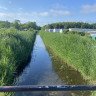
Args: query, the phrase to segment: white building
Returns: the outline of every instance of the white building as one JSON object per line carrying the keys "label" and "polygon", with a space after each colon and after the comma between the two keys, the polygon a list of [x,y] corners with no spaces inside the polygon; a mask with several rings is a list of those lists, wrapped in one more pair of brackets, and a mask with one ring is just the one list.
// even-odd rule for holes
{"label": "white building", "polygon": [[96,33],[96,29],[88,29],[76,28],[69,28],[69,31],[75,31],[88,33]]}
{"label": "white building", "polygon": [[49,29],[49,32],[53,32],[54,29]]}
{"label": "white building", "polygon": [[49,29],[46,29],[44,30],[49,32]]}
{"label": "white building", "polygon": [[96,36],[96,32],[93,32],[89,34],[92,36]]}
{"label": "white building", "polygon": [[52,32],[64,33],[62,32],[69,29],[45,29],[45,31]]}
{"label": "white building", "polygon": [[54,32],[60,32],[60,29],[54,29]]}

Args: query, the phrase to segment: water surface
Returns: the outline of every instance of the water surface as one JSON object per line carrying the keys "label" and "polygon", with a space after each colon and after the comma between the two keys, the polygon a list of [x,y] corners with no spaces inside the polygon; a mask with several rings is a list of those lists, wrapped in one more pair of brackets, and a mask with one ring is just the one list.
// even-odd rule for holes
{"label": "water surface", "polygon": [[[31,55],[31,59],[29,63],[25,68],[21,74],[16,78],[16,85],[67,85],[65,84],[72,85],[86,85],[87,83],[83,78],[80,73],[74,70],[66,64],[57,56],[52,53],[48,47],[46,51],[46,49],[44,44],[39,34],[38,36],[37,34],[33,50]],[[17,92],[16,91],[15,96],[90,96],[90,91],[75,91],[73,92],[69,91],[65,91],[63,92]]]}

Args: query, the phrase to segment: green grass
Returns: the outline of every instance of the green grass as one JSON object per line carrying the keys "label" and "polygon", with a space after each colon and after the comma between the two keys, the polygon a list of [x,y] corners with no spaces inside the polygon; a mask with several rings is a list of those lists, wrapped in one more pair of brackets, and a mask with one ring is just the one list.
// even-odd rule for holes
{"label": "green grass", "polygon": [[12,85],[12,81],[14,81],[14,76],[16,73],[17,68],[22,65],[23,67],[24,65],[24,64],[28,59],[28,58],[30,55],[33,47],[36,34],[36,32],[34,31],[30,32],[32,31],[17,31],[16,29],[12,28],[10,29],[0,29],[0,86],[5,86]]}
{"label": "green grass", "polygon": [[89,79],[89,78],[93,80],[96,80],[96,47],[93,46],[96,46],[96,41],[94,41],[89,38],[85,36],[81,36],[77,34],[66,34],[54,33],[41,31],[39,32],[44,41],[45,45],[48,46],[58,55],[69,65],[72,66],[72,67],[80,72],[81,72],[81,74],[85,77],[83,78]]}

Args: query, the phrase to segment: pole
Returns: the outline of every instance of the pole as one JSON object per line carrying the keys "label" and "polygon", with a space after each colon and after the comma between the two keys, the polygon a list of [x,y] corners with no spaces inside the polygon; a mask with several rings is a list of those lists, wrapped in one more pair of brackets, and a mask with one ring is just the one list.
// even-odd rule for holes
{"label": "pole", "polygon": [[96,86],[94,85],[85,85],[87,86],[83,85],[72,85],[58,86],[38,86],[34,85],[36,86],[31,85],[27,86],[29,85],[25,86],[27,85],[23,86],[1,86],[0,88],[0,92],[12,92],[25,91],[78,91],[83,90],[81,91],[88,90],[96,90]]}

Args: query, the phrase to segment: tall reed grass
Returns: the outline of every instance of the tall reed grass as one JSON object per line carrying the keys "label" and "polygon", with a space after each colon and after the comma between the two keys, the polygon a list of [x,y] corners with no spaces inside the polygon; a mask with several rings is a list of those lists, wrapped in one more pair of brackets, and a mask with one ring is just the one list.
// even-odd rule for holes
{"label": "tall reed grass", "polygon": [[66,34],[54,33],[41,31],[39,32],[44,41],[44,42],[46,45],[47,46],[48,46],[58,55],[69,65],[73,67],[80,72],[81,72],[81,74],[85,77],[83,78],[89,79],[89,78],[93,80],[96,80],[96,41],[94,41],[89,38],[85,36],[81,36],[77,34]]}
{"label": "tall reed grass", "polygon": [[32,50],[34,43],[36,33],[35,31],[31,32],[27,31],[17,31],[17,30],[13,28],[9,29],[7,29],[3,28],[5,29],[0,29],[0,86],[2,86],[11,85],[13,80],[14,80],[14,74],[16,74],[16,70],[22,63],[22,66],[24,66],[23,63],[27,61],[28,57],[30,54]]}

